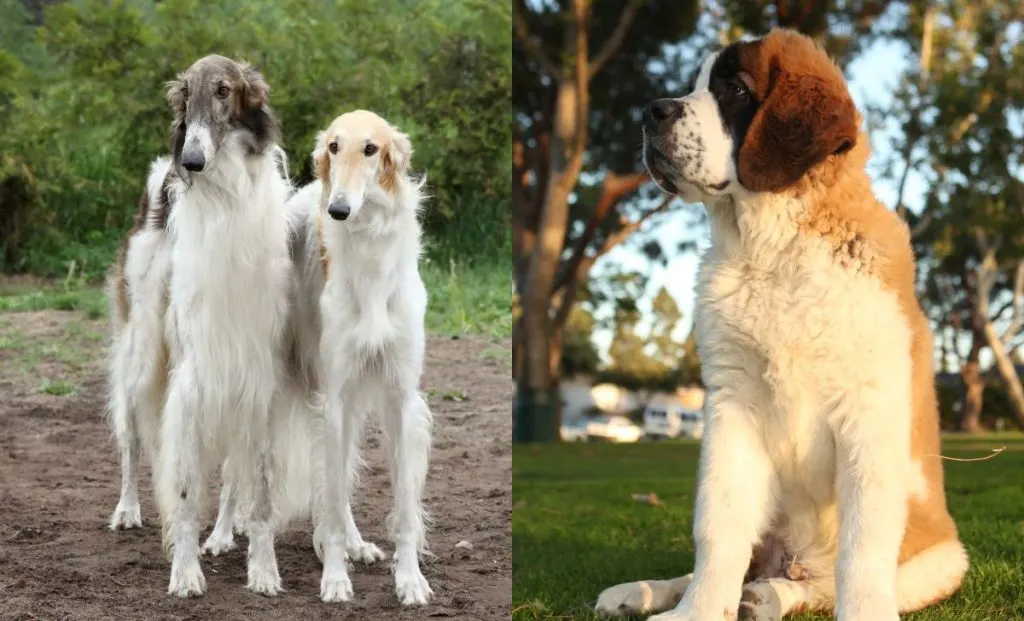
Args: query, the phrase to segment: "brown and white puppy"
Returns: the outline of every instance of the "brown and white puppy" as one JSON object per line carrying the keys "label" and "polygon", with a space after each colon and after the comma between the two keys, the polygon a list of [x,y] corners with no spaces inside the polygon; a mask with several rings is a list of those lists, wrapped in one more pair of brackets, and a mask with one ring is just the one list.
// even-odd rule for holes
{"label": "brown and white puppy", "polygon": [[915,266],[906,225],[875,198],[865,169],[869,144],[841,72],[813,41],[792,31],[777,30],[760,39],[733,44],[704,61],[693,92],[681,98],[656,100],[645,109],[643,159],[654,180],[667,192],[704,203],[710,216],[712,241],[698,272],[696,328],[707,396],[694,525],[696,564],[693,574],[672,580],[627,583],[605,590],[596,608],[605,615],[659,612],[658,621],[776,620],[793,611],[835,611],[841,621],[896,621],[899,614],[939,602],[958,589],[969,564],[945,502],[932,362],[932,334],[914,294]]}

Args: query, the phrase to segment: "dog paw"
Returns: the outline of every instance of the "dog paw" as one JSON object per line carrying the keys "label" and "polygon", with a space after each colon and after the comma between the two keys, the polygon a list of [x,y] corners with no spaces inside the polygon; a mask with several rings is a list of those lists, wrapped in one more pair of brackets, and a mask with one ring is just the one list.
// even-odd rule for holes
{"label": "dog paw", "polygon": [[237,545],[231,532],[225,536],[214,531],[207,539],[201,548],[204,555],[208,554],[214,556],[219,556],[237,548]]}
{"label": "dog paw", "polygon": [[[697,621],[699,618],[687,611],[681,611],[673,610],[648,617],[648,621]],[[720,618],[727,619],[734,618],[726,613]]]}
{"label": "dog paw", "polygon": [[782,615],[781,602],[775,590],[766,582],[752,582],[743,587],[738,613],[738,621],[781,621]]}
{"label": "dog paw", "polygon": [[111,518],[108,529],[112,530],[140,528],[142,526],[141,509],[139,504],[129,505],[125,505],[119,502]]}
{"label": "dog paw", "polygon": [[396,592],[398,597],[402,604],[406,606],[419,605],[426,605],[432,597],[433,593],[427,581],[417,567],[415,571],[396,571]]}
{"label": "dog paw", "polygon": [[624,616],[635,616],[648,613],[651,609],[651,590],[646,582],[632,582],[617,585],[608,588],[601,592],[594,609],[601,617]]}
{"label": "dog paw", "polygon": [[276,567],[268,568],[256,567],[250,566],[248,570],[248,580],[246,588],[255,593],[270,597],[278,595],[282,589],[282,584],[281,579]]}
{"label": "dog paw", "polygon": [[372,564],[385,558],[385,555],[379,547],[373,543],[359,540],[358,542],[346,545],[346,551],[348,556],[351,560],[367,564]]}
{"label": "dog paw", "polygon": [[326,603],[337,602],[347,602],[351,600],[353,596],[353,589],[351,581],[346,572],[330,572],[324,571],[321,581],[320,594],[321,600]]}
{"label": "dog paw", "polygon": [[191,564],[186,567],[181,566],[178,564],[172,564],[171,576],[168,588],[168,593],[175,596],[185,598],[202,595],[206,589],[206,583],[205,578],[198,564]]}

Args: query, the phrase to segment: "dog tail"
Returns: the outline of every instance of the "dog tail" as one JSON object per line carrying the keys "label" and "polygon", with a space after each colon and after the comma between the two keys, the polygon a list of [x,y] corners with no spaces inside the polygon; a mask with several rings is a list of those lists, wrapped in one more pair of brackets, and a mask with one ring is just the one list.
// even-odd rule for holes
{"label": "dog tail", "polygon": [[283,526],[291,520],[311,516],[313,509],[312,503],[317,485],[314,476],[321,470],[316,467],[317,456],[322,452],[316,444],[322,434],[318,433],[316,427],[321,423],[319,396],[311,396],[301,389],[296,387],[285,389],[280,396],[280,404],[272,418],[271,437],[271,451],[276,457],[279,473],[276,495],[279,521]]}

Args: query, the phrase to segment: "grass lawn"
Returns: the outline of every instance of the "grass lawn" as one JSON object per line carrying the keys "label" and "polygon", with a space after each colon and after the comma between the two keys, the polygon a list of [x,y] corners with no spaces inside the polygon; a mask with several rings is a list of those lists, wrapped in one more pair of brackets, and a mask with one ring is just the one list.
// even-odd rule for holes
{"label": "grass lawn", "polygon": [[[431,334],[448,336],[483,335],[497,341],[511,337],[512,326],[512,291],[511,272],[507,264],[500,263],[471,266],[450,262],[444,266],[425,258],[421,264],[421,274],[428,292],[427,329]],[[73,278],[63,281],[31,281],[6,283],[0,280],[0,312],[24,312],[49,310],[83,311],[91,320],[107,316],[107,304],[102,287],[97,283],[89,283]],[[511,359],[511,351],[506,356],[499,353],[494,356]]]}
{"label": "grass lawn", "polygon": [[[668,442],[625,445],[586,444],[514,447],[513,456],[513,617],[516,621],[538,619],[593,620],[592,606],[601,590],[614,584],[642,579],[677,577],[693,570],[692,512],[698,451],[697,443]],[[986,462],[945,462],[948,500],[973,563],[961,592],[942,605],[903,617],[909,621],[995,621],[1024,620],[1024,435],[1006,434],[979,438],[947,437],[942,454],[962,458],[988,455],[993,448],[1005,446],[1007,450]],[[654,507],[634,501],[630,495],[655,492],[663,505]],[[818,615],[800,615],[791,618],[807,620],[831,618]]]}

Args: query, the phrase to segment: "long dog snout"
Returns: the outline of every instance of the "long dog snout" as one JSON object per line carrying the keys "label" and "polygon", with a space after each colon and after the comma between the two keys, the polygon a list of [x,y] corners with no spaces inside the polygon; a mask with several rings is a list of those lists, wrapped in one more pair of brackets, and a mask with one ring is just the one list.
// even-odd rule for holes
{"label": "long dog snout", "polygon": [[343,221],[347,219],[351,212],[351,207],[347,200],[340,197],[333,200],[328,207],[328,213],[334,220]]}

